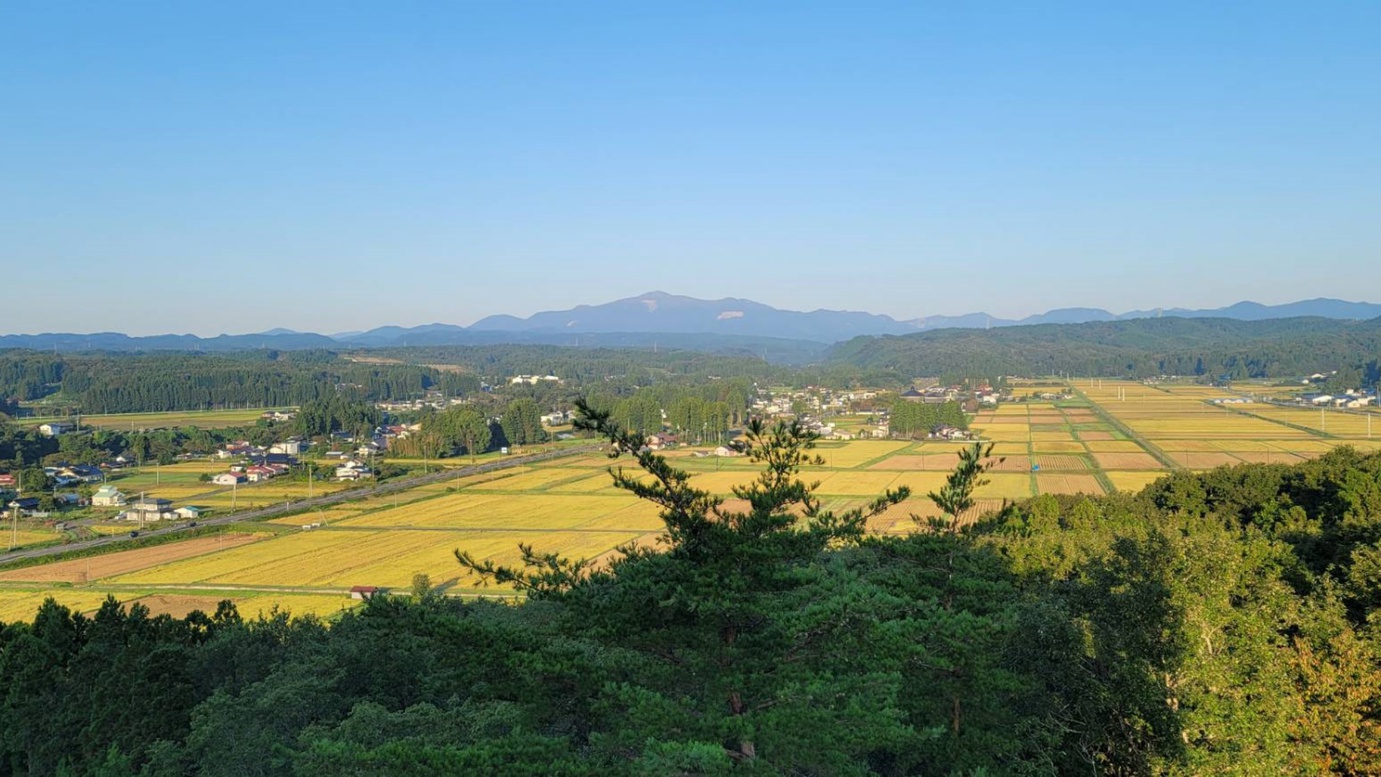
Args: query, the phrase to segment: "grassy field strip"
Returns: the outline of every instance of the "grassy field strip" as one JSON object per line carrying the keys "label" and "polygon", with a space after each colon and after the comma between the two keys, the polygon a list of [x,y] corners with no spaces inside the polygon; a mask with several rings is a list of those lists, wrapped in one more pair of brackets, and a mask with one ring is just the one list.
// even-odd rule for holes
{"label": "grassy field strip", "polygon": [[1083,448],[1085,457],[1089,460],[1094,476],[1106,493],[1112,494],[1118,490],[1115,484],[1105,471],[1081,435],[1082,431],[1073,425],[1071,415],[1065,412],[1066,419],[1071,421],[1071,428],[1075,437],[1079,444]]}
{"label": "grassy field strip", "polygon": [[1072,386],[1072,390],[1087,403],[1104,422],[1140,446],[1167,467],[1171,469],[1182,469],[1181,465],[1157,446],[1124,424],[1080,389]]}
{"label": "grassy field strip", "polygon": [[1035,460],[1033,416],[1030,403],[1026,403],[1027,419],[1027,431],[1028,431],[1026,448],[1027,458],[1027,472],[1029,479],[1031,495],[1039,494],[1039,484],[1036,471],[1032,467]]}

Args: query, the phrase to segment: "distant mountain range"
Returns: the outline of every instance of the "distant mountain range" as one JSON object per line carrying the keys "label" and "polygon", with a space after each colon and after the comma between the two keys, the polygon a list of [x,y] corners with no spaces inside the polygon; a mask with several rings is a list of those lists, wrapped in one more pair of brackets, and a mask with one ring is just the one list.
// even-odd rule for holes
{"label": "distant mountain range", "polygon": [[1145,310],[1116,314],[1098,308],[1062,308],[1020,319],[997,318],[981,312],[958,316],[929,316],[904,321],[873,313],[825,310],[807,312],[784,310],[746,299],[703,300],[659,291],[598,305],[581,305],[567,310],[540,312],[524,318],[505,315],[489,316],[467,327],[441,323],[412,327],[391,326],[326,335],[275,328],[261,333],[204,338],[191,335],[162,335],[135,337],[119,333],[0,335],[0,348],[26,348],[42,350],[210,350],[349,348],[519,343],[638,347],[658,345],[705,350],[790,351],[798,357],[823,351],[827,345],[860,336],[899,335],[932,330],[1098,322],[1159,317],[1220,318],[1250,321],[1302,317],[1360,320],[1381,317],[1381,305],[1322,298],[1272,306],[1246,301],[1222,308]]}

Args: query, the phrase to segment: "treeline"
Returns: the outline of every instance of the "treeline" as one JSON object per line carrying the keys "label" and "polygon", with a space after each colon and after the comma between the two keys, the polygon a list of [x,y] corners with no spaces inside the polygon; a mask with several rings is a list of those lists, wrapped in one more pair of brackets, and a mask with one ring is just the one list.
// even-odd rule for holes
{"label": "treeline", "polygon": [[539,345],[495,345],[483,346],[422,347],[402,349],[381,349],[375,353],[411,363],[462,365],[468,373],[496,379],[518,375],[557,375],[567,387],[590,387],[605,384],[615,389],[715,378],[740,378],[762,382],[791,378],[795,374],[792,368],[774,365],[754,356],[717,354],[686,350],[639,348],[579,348]]}
{"label": "treeline", "polygon": [[128,355],[105,354],[51,357],[12,351],[0,356],[0,395],[32,400],[52,395],[65,407],[81,413],[146,412],[297,405],[334,396],[372,400],[414,397],[434,389],[453,395],[477,391],[480,382],[474,377],[422,366],[360,363],[323,351],[257,352],[230,354],[167,353]]}
{"label": "treeline", "polygon": [[729,430],[741,425],[747,420],[748,410],[755,395],[753,383],[745,378],[712,381],[699,385],[663,384],[641,388],[625,396],[599,391],[590,393],[589,403],[597,409],[607,412],[624,428],[636,431],[644,435],[661,432],[664,428],[698,442],[719,443],[726,441]]}
{"label": "treeline", "polygon": [[924,438],[937,427],[943,425],[963,429],[968,429],[968,418],[959,403],[952,401],[937,403],[914,402],[904,399],[900,399],[892,404],[889,414],[889,432],[894,435]]}
{"label": "treeline", "polygon": [[280,615],[247,622],[229,606],[179,620],[109,603],[88,619],[50,602],[33,621],[0,628],[0,774],[149,775],[521,774],[532,775],[759,774],[1378,774],[1381,765],[1381,640],[1371,622],[1381,598],[1381,457],[1343,449],[1299,466],[1257,465],[1167,477],[1137,496],[1037,497],[963,529],[949,520],[909,536],[866,536],[866,510],[834,515],[813,504],[793,468],[809,452],[801,434],[788,429],[749,433],[759,459],[772,475],[744,493],[747,513],[726,513],[649,453],[640,458],[662,486],[619,481],[661,504],[669,542],[595,570],[546,556],[540,542],[528,550],[530,569],[496,569],[463,556],[458,562],[527,592],[518,605],[444,599],[425,578],[330,625]]}
{"label": "treeline", "polygon": [[1260,321],[1168,318],[1062,325],[1006,327],[992,330],[945,330],[893,337],[857,338],[831,348],[823,372],[866,370],[881,386],[886,375],[903,378],[920,375],[960,378],[968,376],[1018,375],[1031,376],[1060,374],[1141,378],[1161,375],[1204,376],[1208,378],[1287,378],[1344,368],[1356,369],[1369,384],[1381,378],[1376,359],[1381,350],[1381,321],[1356,322],[1317,318],[1303,318]]}
{"label": "treeline", "polygon": [[[12,423],[0,423],[0,473],[12,472],[59,463],[96,465],[110,461],[122,455],[135,462],[171,464],[182,454],[206,456],[230,441],[246,440],[255,445],[268,446],[294,433],[293,425],[263,421],[250,426],[209,429],[198,427],[175,427],[155,430],[129,431],[114,429],[95,429],[87,432],[48,437],[31,428],[24,428]],[[32,478],[25,481],[31,485],[41,481]]]}

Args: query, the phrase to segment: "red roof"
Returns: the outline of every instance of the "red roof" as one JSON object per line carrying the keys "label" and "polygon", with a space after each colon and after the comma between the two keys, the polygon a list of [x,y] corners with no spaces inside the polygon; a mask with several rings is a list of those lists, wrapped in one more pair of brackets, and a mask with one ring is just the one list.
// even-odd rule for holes
{"label": "red roof", "polygon": [[374,593],[378,591],[378,588],[374,586],[366,586],[358,585],[353,587],[349,590],[353,593],[357,592],[364,593]]}

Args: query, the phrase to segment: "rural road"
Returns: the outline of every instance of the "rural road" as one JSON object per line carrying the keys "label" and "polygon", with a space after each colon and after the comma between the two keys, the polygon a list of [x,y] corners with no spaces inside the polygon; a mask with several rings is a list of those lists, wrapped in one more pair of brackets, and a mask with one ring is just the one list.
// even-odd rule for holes
{"label": "rural road", "polygon": [[[559,449],[537,454],[509,457],[478,464],[385,482],[368,489],[350,489],[304,500],[234,513],[198,521],[196,528],[265,519],[287,513],[379,495],[404,491],[423,485],[559,458],[598,451],[602,446],[593,444]],[[104,537],[0,554],[0,566],[12,561],[53,555],[126,542],[130,539],[125,533]],[[140,530],[140,538],[158,537],[190,530],[191,526],[185,522],[164,527]]]}

